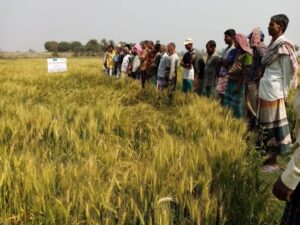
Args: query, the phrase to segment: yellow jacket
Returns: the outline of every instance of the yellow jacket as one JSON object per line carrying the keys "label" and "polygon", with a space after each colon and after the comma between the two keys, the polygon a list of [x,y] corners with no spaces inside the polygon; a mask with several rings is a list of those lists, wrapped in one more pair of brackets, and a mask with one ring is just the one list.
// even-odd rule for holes
{"label": "yellow jacket", "polygon": [[113,69],[114,67],[114,60],[115,52],[114,50],[111,52],[107,52],[106,59],[106,67],[109,69]]}

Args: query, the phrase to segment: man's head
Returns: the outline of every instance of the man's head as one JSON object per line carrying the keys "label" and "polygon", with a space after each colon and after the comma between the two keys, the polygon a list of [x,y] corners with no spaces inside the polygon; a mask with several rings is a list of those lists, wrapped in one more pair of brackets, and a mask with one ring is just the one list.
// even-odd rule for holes
{"label": "man's head", "polygon": [[167,49],[169,55],[170,55],[174,54],[176,50],[176,46],[175,43],[172,42],[168,44]]}
{"label": "man's head", "polygon": [[153,50],[154,46],[154,42],[150,40],[149,42],[148,40],[148,48],[152,50]]}
{"label": "man's head", "polygon": [[137,53],[137,51],[135,47],[132,47],[131,51],[132,55],[136,55]]}
{"label": "man's head", "polygon": [[216,42],[212,40],[211,40],[207,42],[206,47],[206,48],[208,55],[211,55],[215,52],[216,48]]}
{"label": "man's head", "polygon": [[114,48],[113,49],[113,45],[109,45],[107,48],[108,53],[109,52],[112,52]]}
{"label": "man's head", "polygon": [[284,14],[279,14],[271,17],[268,29],[270,37],[271,36],[279,36],[285,33],[286,30],[288,26],[289,21],[288,17]]}
{"label": "man's head", "polygon": [[153,51],[155,54],[159,52],[160,52],[160,48],[161,44],[156,43],[154,46],[154,51]]}
{"label": "man's head", "polygon": [[161,45],[160,48],[160,53],[164,53],[166,50],[166,46],[165,45]]}
{"label": "man's head", "polygon": [[148,48],[149,41],[148,40],[144,40],[146,41],[143,41],[141,45],[142,47],[142,49],[144,49]]}
{"label": "man's head", "polygon": [[116,53],[120,54],[121,53],[123,48],[121,47],[116,47],[115,51],[116,49]]}
{"label": "man's head", "polygon": [[229,29],[225,31],[224,34],[224,40],[227,45],[232,45],[234,42],[234,40],[236,33],[234,29]]}
{"label": "man's head", "polygon": [[123,49],[123,53],[126,54],[130,53],[129,52],[129,48],[128,47],[124,47]]}
{"label": "man's head", "polygon": [[185,46],[186,50],[190,51],[191,50],[193,49],[193,40],[190,38],[186,38],[183,43]]}

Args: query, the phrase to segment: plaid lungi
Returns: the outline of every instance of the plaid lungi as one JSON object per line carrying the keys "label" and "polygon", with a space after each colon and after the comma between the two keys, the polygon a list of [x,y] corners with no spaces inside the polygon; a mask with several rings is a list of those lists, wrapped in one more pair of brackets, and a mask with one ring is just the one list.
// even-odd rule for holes
{"label": "plaid lungi", "polygon": [[289,146],[291,145],[291,139],[289,126],[287,116],[284,99],[280,99],[273,101],[267,101],[260,99],[259,100],[257,117],[258,123],[264,130],[266,134],[266,138],[265,142],[266,146],[271,147],[275,147],[277,153],[284,153],[289,150]]}

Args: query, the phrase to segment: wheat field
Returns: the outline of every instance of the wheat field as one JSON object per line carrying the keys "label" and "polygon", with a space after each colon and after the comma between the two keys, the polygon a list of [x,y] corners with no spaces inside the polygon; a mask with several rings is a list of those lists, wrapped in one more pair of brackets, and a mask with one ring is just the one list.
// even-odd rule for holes
{"label": "wheat field", "polygon": [[271,196],[270,185],[261,174],[259,168],[261,161],[253,146],[253,136],[247,132],[245,123],[231,118],[231,113],[221,108],[217,102],[190,94],[186,96],[178,91],[171,103],[164,93],[157,93],[154,87],[148,86],[145,90],[141,90],[139,83],[128,79],[119,79],[111,78],[102,73],[99,59],[68,59],[68,73],[47,74],[46,59],[30,59],[28,60],[0,60],[0,224],[92,224],[115,225],[163,225],[180,224],[195,225],[218,224],[222,225],[277,224],[280,216],[274,204],[280,204]]}

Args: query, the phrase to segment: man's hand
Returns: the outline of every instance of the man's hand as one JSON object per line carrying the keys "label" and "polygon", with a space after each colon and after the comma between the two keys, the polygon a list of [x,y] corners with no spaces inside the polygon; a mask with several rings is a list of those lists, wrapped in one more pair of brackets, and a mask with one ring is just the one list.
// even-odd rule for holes
{"label": "man's hand", "polygon": [[274,183],[273,189],[272,191],[275,196],[280,200],[285,201],[290,201],[290,198],[294,191],[287,187],[282,181],[280,177],[279,177],[275,184]]}

